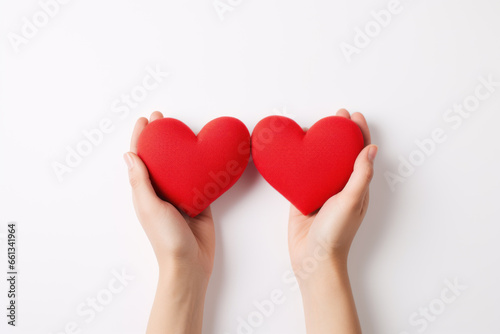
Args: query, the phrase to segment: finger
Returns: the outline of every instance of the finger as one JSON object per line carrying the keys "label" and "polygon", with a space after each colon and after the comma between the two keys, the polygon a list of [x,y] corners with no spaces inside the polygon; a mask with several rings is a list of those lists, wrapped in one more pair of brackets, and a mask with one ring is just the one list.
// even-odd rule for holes
{"label": "finger", "polygon": [[367,122],[365,118],[361,113],[357,112],[352,114],[351,119],[352,120],[359,126],[362,132],[364,138],[364,142],[365,146],[370,145],[371,143],[371,137],[369,129]]}
{"label": "finger", "polygon": [[161,112],[157,111],[156,111],[152,113],[150,117],[150,122],[152,122],[156,120],[161,119],[163,118],[163,114]]}
{"label": "finger", "polygon": [[131,139],[130,147],[130,151],[134,153],[137,153],[137,142],[140,135],[144,128],[147,126],[148,122],[147,118],[143,117],[142,117],[137,120],[137,121],[135,125]]}
{"label": "finger", "polygon": [[209,220],[213,219],[212,216],[211,207],[209,206],[201,212],[196,218],[202,220]]}
{"label": "finger", "polygon": [[289,219],[288,230],[289,236],[300,237],[304,236],[302,234],[308,231],[314,219],[309,219],[313,216],[309,215],[307,216],[302,214],[293,204],[290,204]]}
{"label": "finger", "polygon": [[188,224],[196,238],[200,240],[202,245],[209,245],[208,249],[212,249],[215,247],[210,247],[210,245],[213,245],[215,240],[215,232],[213,220],[211,211],[211,207],[209,206],[197,216],[192,218],[188,218]]}
{"label": "finger", "polygon": [[336,116],[339,116],[344,117],[350,119],[350,114],[347,110],[342,108],[343,109],[338,110],[336,114]]}
{"label": "finger", "polygon": [[130,152],[124,154],[124,159],[128,167],[129,181],[132,188],[133,201],[138,215],[142,215],[153,211],[155,206],[162,202],[158,197],[151,183],[147,168],[141,159],[134,153]]}
{"label": "finger", "polygon": [[369,189],[368,189],[365,194],[363,201],[363,203],[361,209],[361,214],[365,214],[368,208],[369,202],[369,193],[370,193]]}
{"label": "finger", "polygon": [[290,204],[290,208],[289,215],[291,218],[294,217],[304,217],[304,215],[292,204]]}
{"label": "finger", "polygon": [[342,191],[342,196],[346,196],[351,203],[362,205],[365,195],[368,190],[369,185],[373,177],[373,162],[377,153],[378,147],[375,145],[369,145],[362,150],[358,156],[355,162],[353,173],[352,173],[348,182]]}

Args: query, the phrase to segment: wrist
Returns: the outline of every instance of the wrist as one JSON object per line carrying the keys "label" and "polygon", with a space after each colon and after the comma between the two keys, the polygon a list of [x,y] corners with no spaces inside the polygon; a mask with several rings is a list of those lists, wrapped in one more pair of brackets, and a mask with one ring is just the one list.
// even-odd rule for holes
{"label": "wrist", "polygon": [[164,284],[180,290],[202,291],[207,289],[209,278],[211,276],[198,266],[185,263],[167,263],[159,266],[159,284]]}
{"label": "wrist", "polygon": [[161,333],[165,332],[172,333],[201,334],[202,329],[203,313],[206,292],[208,283],[208,279],[192,270],[184,270],[187,268],[177,267],[161,267],[160,272],[155,300],[149,321],[147,333]]}
{"label": "wrist", "polygon": [[325,259],[318,260],[315,266],[306,267],[305,263],[300,271],[295,273],[300,287],[301,291],[308,293],[314,293],[314,291],[321,291],[333,285],[343,284],[348,279],[347,257],[343,256],[330,256]]}
{"label": "wrist", "polygon": [[169,299],[172,304],[183,305],[188,306],[187,309],[192,309],[198,307],[203,308],[203,305],[207,289],[208,282],[202,281],[194,277],[173,277],[169,275],[160,275],[158,282],[158,293]]}
{"label": "wrist", "polygon": [[306,323],[307,333],[315,334],[320,333],[361,333],[361,330],[357,314],[349,280],[347,266],[347,261],[343,258],[326,260],[319,264],[309,275],[302,278],[297,278],[298,280],[303,302]]}

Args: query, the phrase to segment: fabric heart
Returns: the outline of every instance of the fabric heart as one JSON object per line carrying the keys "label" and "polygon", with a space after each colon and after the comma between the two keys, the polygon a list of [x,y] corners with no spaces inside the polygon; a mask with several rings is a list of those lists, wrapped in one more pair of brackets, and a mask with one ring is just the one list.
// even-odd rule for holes
{"label": "fabric heart", "polygon": [[153,186],[159,197],[171,203],[193,218],[206,208],[216,199],[233,186],[240,177],[248,164],[250,153],[250,133],[244,124],[236,118],[228,117],[221,117],[208,122],[197,135],[187,126],[177,119],[167,118],[156,120],[147,125],[140,135],[137,145],[138,156],[143,160],[148,169]]}
{"label": "fabric heart", "polygon": [[328,198],[341,191],[346,184],[353,170],[354,163],[358,155],[365,145],[362,133],[358,125],[349,119],[337,116],[332,116],[321,119],[306,132],[294,121],[286,117],[280,116],[269,116],[258,123],[252,132],[252,154],[254,162],[259,172],[271,185],[294,205],[302,214],[307,215],[320,208]]}

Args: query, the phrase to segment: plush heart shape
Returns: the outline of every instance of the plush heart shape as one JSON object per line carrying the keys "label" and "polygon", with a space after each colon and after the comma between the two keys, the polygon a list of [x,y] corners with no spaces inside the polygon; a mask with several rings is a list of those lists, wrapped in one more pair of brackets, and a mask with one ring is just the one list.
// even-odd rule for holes
{"label": "plush heart shape", "polygon": [[358,125],[349,119],[337,116],[332,116],[321,119],[306,132],[294,121],[286,117],[280,116],[269,116],[258,123],[252,132],[252,154],[255,165],[263,177],[279,192],[286,198],[303,214],[307,215],[319,209],[327,199],[341,191],[346,184],[353,170],[354,163],[358,155],[365,145],[362,133]]}
{"label": "plush heart shape", "polygon": [[147,167],[154,189],[161,198],[171,203],[192,217],[196,216],[232,186],[239,179],[246,167],[250,157],[250,133],[244,124],[236,118],[228,117],[221,117],[208,122],[196,136],[188,126],[176,119],[166,118],[156,120],[147,125],[140,135],[137,145],[137,153]]}

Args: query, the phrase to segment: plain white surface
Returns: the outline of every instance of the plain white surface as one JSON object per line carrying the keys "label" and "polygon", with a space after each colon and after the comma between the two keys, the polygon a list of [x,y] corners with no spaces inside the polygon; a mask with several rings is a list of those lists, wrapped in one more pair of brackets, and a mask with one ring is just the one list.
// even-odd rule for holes
{"label": "plain white surface", "polygon": [[[9,40],[10,33],[20,33],[24,20],[40,12],[40,3],[33,1],[2,2],[0,17],[2,59],[0,65],[0,233],[5,233],[7,221],[19,223],[19,291],[18,328],[9,329],[2,311],[1,333],[64,333],[64,327],[75,321],[82,333],[144,333],[158,275],[155,257],[134,213],[122,154],[127,150],[134,120],[157,109],[186,123],[196,131],[213,118],[223,115],[239,117],[251,130],[260,119],[269,114],[286,113],[305,127],[343,107],[365,113],[379,150],[369,212],[355,240],[350,257],[350,276],[364,333],[421,333],[409,320],[413,313],[433,303],[439,313],[423,332],[499,334],[500,231],[498,129],[500,101],[500,87],[454,130],[443,118],[445,111],[473,94],[481,76],[500,80],[500,2],[492,0],[402,1],[403,10],[349,63],[339,49],[342,42],[353,43],[356,27],[363,27],[372,20],[369,12],[386,8],[389,1],[227,1],[236,5],[221,21],[211,1],[70,1],[16,53]],[[300,294],[286,278],[290,269],[286,239],[288,203],[259,176],[254,166],[250,165],[239,182],[213,204],[217,235],[216,262],[206,301],[204,333],[237,334],[238,317],[246,318],[257,309],[253,303],[267,298],[274,289],[282,290],[287,298],[253,333],[305,333]],[[85,138],[81,132],[95,128],[104,117],[113,120],[114,130],[60,183],[51,167],[54,161],[64,162],[67,146],[74,147]],[[434,128],[442,128],[448,139],[393,192],[383,176],[386,171],[397,172],[400,155],[407,158],[417,148],[414,142],[429,137]],[[113,102],[142,83],[147,67],[157,67],[171,74],[123,119],[111,110]],[[106,290],[115,270],[124,270],[135,278],[92,319],[77,312],[77,307]],[[467,287],[451,304],[439,303],[445,280],[456,280]],[[5,279],[0,280],[0,305],[7,303]],[[6,263],[5,240],[0,240],[2,269]]]}

